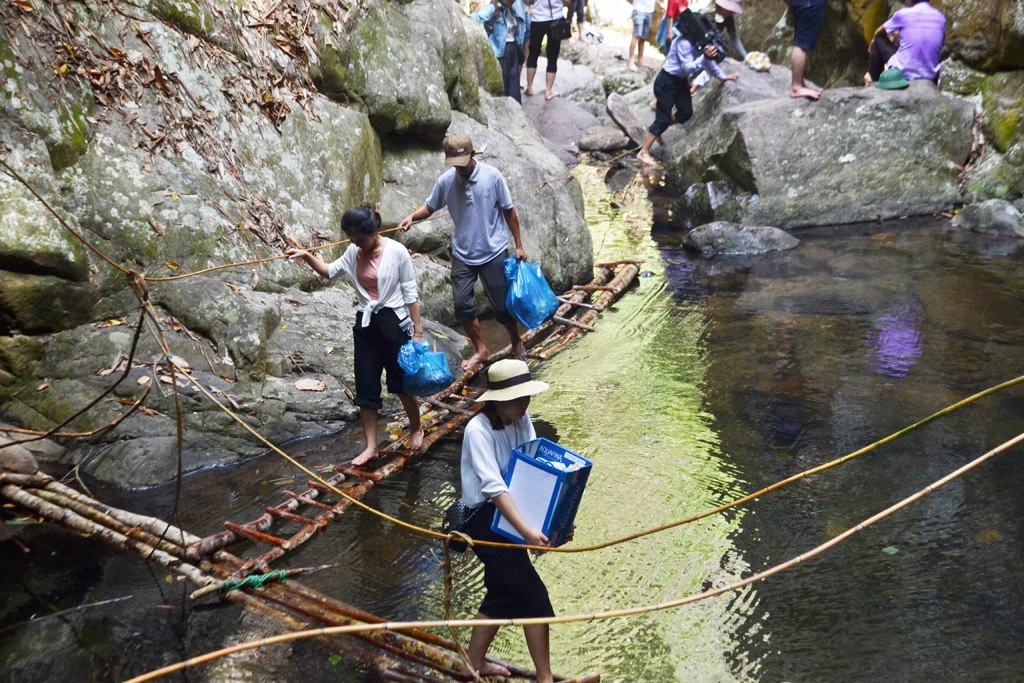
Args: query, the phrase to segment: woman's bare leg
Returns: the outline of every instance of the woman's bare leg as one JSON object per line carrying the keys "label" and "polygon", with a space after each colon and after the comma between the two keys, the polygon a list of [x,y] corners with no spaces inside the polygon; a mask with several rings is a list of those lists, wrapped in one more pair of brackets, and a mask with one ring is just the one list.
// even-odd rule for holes
{"label": "woman's bare leg", "polygon": [[407,394],[397,394],[405,410],[409,423],[409,429],[410,435],[406,446],[411,450],[418,451],[423,446],[424,433],[421,424],[418,401],[415,397]]}
{"label": "woman's bare leg", "polygon": [[532,624],[524,626],[524,633],[529,651],[535,667],[537,675],[536,679],[537,683],[553,683],[554,679],[551,671],[550,660],[549,628],[548,624]]}
{"label": "woman's bare leg", "polygon": [[377,449],[378,439],[377,435],[378,413],[376,409],[360,407],[360,421],[364,437],[365,445],[365,449],[350,463],[355,467],[360,467],[377,458],[379,454]]}

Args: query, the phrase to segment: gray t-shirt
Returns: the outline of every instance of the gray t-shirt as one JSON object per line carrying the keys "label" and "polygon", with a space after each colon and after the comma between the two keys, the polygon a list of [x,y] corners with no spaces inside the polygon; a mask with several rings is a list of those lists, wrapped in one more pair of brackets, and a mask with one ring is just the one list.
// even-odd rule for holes
{"label": "gray t-shirt", "polygon": [[447,206],[454,224],[452,243],[453,255],[466,264],[473,266],[484,264],[507,252],[510,234],[502,212],[513,208],[512,198],[506,181],[499,171],[486,163],[476,162],[476,167],[468,180],[464,180],[453,167],[440,176],[425,203],[432,213]]}

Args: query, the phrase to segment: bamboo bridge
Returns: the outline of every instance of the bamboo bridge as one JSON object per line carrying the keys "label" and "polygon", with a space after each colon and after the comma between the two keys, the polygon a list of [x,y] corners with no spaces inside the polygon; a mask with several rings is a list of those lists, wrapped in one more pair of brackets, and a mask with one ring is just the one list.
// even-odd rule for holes
{"label": "bamboo bridge", "polygon": [[[0,473],[0,497],[23,510],[113,546],[131,551],[180,575],[198,586],[194,598],[269,572],[273,563],[310,540],[379,482],[403,470],[409,462],[445,436],[462,427],[483,405],[474,401],[482,392],[482,369],[461,374],[446,390],[424,400],[429,409],[423,423],[426,434],[422,450],[414,452],[402,448],[408,431],[379,448],[381,456],[366,468],[333,467],[334,475],[323,482],[311,481],[303,492],[282,491],[283,499],[255,519],[241,524],[225,521],[223,531],[202,539],[161,520],[110,507],[43,474]],[[459,643],[422,630],[393,631],[379,630],[353,634],[348,637],[322,636],[328,646],[361,659],[385,681],[414,681],[475,680],[460,672],[464,659]],[[551,320],[522,336],[532,364],[550,358],[582,334],[595,331],[591,323],[636,280],[640,261],[625,261],[598,265],[596,277],[588,285],[578,286],[558,298],[562,303]],[[384,623],[382,619],[290,580],[260,583],[222,592],[225,598],[264,613],[294,631],[318,627]],[[238,557],[226,549],[243,541],[252,541],[251,557]],[[534,678],[534,672],[499,661],[517,678]],[[599,673],[573,677],[555,677],[559,681],[599,682]],[[494,361],[508,355],[508,348],[494,355]]]}

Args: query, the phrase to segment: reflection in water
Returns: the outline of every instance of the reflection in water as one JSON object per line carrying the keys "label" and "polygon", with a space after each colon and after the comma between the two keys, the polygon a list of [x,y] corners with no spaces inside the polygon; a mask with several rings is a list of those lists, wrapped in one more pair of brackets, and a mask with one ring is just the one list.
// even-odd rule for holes
{"label": "reflection in water", "polygon": [[896,378],[904,378],[920,357],[923,349],[923,336],[920,330],[923,319],[923,306],[919,298],[908,297],[894,304],[875,320],[875,328],[869,336],[870,355],[874,361],[873,368],[877,373]]}

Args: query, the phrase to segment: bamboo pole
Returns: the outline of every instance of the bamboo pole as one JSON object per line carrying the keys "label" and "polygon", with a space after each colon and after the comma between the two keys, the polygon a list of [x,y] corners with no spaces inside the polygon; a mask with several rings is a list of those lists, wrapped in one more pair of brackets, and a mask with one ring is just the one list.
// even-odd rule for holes
{"label": "bamboo pole", "polygon": [[55,480],[48,478],[45,488],[56,492],[75,500],[83,501],[103,513],[130,527],[138,527],[159,538],[171,541],[183,546],[198,541],[199,537],[187,532],[160,519],[135,513],[112,507],[83,494]]}
{"label": "bamboo pole", "polygon": [[168,540],[155,536],[138,526],[128,526],[115,518],[79,500],[74,500],[60,494],[44,489],[28,489],[29,493],[60,507],[69,509],[89,520],[118,532],[128,537],[133,538],[167,553],[179,558],[184,558],[184,548]]}
{"label": "bamboo pole", "polygon": [[199,569],[170,554],[96,523],[68,509],[60,507],[31,494],[16,486],[9,484],[0,487],[0,492],[9,499],[47,518],[80,532],[89,537],[95,537],[113,546],[128,549],[145,558],[188,578],[199,585],[205,585],[214,580]]}

